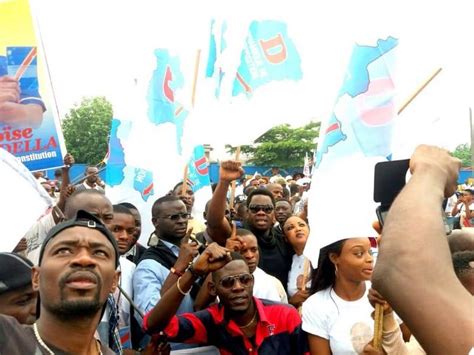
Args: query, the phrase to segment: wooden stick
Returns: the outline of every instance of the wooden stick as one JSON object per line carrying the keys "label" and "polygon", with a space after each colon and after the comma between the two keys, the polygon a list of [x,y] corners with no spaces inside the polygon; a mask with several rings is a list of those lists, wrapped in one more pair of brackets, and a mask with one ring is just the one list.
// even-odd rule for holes
{"label": "wooden stick", "polygon": [[131,297],[125,292],[119,284],[116,286],[118,287],[120,291],[129,302],[133,309],[140,315],[142,319],[144,318],[144,314],[137,306],[133,301]]}
{"label": "wooden stick", "polygon": [[[234,206],[235,192],[236,186],[236,182],[234,179],[231,184],[231,192],[229,204],[229,209],[232,209]],[[241,146],[238,146],[236,150],[235,160],[238,161],[239,161],[240,158]]]}
{"label": "wooden stick", "polygon": [[193,84],[192,89],[192,91],[191,102],[193,108],[195,103],[195,98],[197,83],[198,74],[199,70],[200,60],[200,55],[201,51],[202,50],[198,49],[196,55],[195,65],[194,72]]}
{"label": "wooden stick", "polygon": [[186,164],[184,171],[183,182],[181,191],[181,195],[186,195],[186,191],[188,183],[187,181],[188,173],[188,164]]}
{"label": "wooden stick", "polygon": [[380,351],[382,345],[382,341],[383,321],[383,308],[382,304],[376,303],[375,308],[374,333],[374,339],[373,343],[375,348]]}
{"label": "wooden stick", "polygon": [[307,290],[306,289],[306,280],[310,271],[310,263],[309,259],[305,257],[304,261],[303,272],[303,283],[301,289],[303,291]]}
{"label": "wooden stick", "polygon": [[415,93],[411,95],[408,100],[404,103],[398,111],[398,115],[400,115],[404,110],[418,95],[437,75],[441,72],[442,68],[438,68],[419,88]]}

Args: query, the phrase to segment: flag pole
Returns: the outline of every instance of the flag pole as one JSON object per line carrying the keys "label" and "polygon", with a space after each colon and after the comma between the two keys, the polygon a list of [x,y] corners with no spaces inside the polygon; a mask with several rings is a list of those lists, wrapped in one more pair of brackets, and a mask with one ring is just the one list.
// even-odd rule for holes
{"label": "flag pole", "polygon": [[[303,274],[302,273],[303,277],[301,288],[301,291],[306,291],[306,286],[307,282],[306,281],[311,270],[311,264],[309,259],[305,257],[304,259]],[[298,309],[299,314],[301,315],[302,313],[302,304]]]}
{"label": "flag pole", "polygon": [[181,195],[185,196],[186,195],[186,191],[188,182],[187,177],[188,179],[188,164],[186,164],[185,167],[183,177],[183,182],[181,190]]}
{"label": "flag pole", "polygon": [[[191,102],[192,107],[194,108],[197,83],[200,61],[200,55],[201,51],[199,48],[196,53],[194,72],[193,83],[192,87]],[[183,182],[181,191],[181,195],[185,196],[186,192],[188,176],[188,164],[186,164],[185,167],[183,177]]]}
{"label": "flag pole", "polygon": [[[234,180],[231,185],[231,192],[229,204],[229,209],[232,209],[234,206],[235,193],[236,185],[236,181]],[[238,146],[236,150],[235,160],[238,161],[239,161],[240,158],[241,146]]]}
{"label": "flag pole", "polygon": [[442,68],[438,68],[419,88],[415,91],[415,93],[410,96],[401,107],[398,111],[398,115],[400,115],[405,109],[425,88],[437,75],[441,72]]}
{"label": "flag pole", "polygon": [[201,51],[202,50],[198,49],[196,55],[194,73],[193,84],[192,89],[192,91],[191,102],[193,108],[195,104],[195,98],[197,83],[198,74],[199,70],[200,62],[200,55]]}
{"label": "flag pole", "polygon": [[383,319],[383,307],[381,304],[377,303],[375,305],[375,310],[374,331],[374,337],[373,344],[376,349],[380,351],[382,343]]}

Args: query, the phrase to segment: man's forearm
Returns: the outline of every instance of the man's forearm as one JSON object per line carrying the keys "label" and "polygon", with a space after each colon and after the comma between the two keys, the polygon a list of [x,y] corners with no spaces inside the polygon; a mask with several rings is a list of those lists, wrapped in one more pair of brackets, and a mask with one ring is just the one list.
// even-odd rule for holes
{"label": "man's forearm", "polygon": [[[373,277],[373,285],[388,301],[409,327],[428,353],[457,353],[465,349],[470,340],[466,334],[473,334],[473,325],[467,316],[467,309],[472,309],[472,299],[456,278],[453,268],[451,258],[442,220],[442,212],[441,207],[444,196],[445,179],[439,172],[423,171],[414,174],[392,205],[383,231],[380,251]],[[453,329],[457,327],[464,328],[466,333],[446,338],[445,329]]]}
{"label": "man's forearm", "polygon": [[228,181],[224,181],[220,180],[218,184],[211,200],[208,211],[207,216],[207,221],[208,231],[211,238],[216,242],[221,245],[225,245],[226,238],[230,236],[231,230],[230,226],[225,218],[226,200],[228,188],[230,184]]}
{"label": "man's forearm", "polygon": [[[165,328],[169,322],[176,313],[184,297],[184,295],[178,290],[177,281],[163,295],[157,305],[155,305],[148,316],[147,329],[149,333],[157,332]],[[187,293],[191,288],[196,278],[188,271],[179,279],[179,286],[182,291]]]}

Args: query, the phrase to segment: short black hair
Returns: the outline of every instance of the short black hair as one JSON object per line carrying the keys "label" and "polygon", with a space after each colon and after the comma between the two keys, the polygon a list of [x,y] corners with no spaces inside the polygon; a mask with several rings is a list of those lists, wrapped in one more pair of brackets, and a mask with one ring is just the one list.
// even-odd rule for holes
{"label": "short black hair", "polygon": [[[244,262],[247,266],[247,263],[241,254],[237,252],[233,251],[230,252],[231,260],[229,263],[233,261],[240,260]],[[213,272],[212,273],[212,278],[213,282],[216,282],[217,280],[217,276],[218,272],[223,268],[219,268],[221,269],[216,270]]]}
{"label": "short black hair", "polygon": [[[181,181],[179,182],[174,186],[172,190],[173,192],[180,186],[184,184],[184,183],[185,182]],[[192,187],[190,183],[188,182],[186,182],[186,185],[190,187],[192,190]]]}
{"label": "short black hair", "polygon": [[117,205],[119,205],[123,206],[129,209],[133,209],[138,211],[138,208],[134,205],[132,203],[126,202],[122,202]]}
{"label": "short black hair", "polygon": [[91,189],[85,189],[83,190],[79,190],[72,193],[70,197],[66,200],[66,203],[64,213],[66,217],[69,216],[72,218],[77,212],[77,211],[78,210],[71,212],[72,207],[70,206],[73,206],[76,199],[82,195],[87,196],[98,195],[104,198],[109,199],[105,196],[105,192],[101,190]]}
{"label": "short black hair", "polygon": [[284,198],[280,198],[275,201],[275,205],[280,202],[285,202],[289,204],[291,207],[291,203],[288,199]]}
{"label": "short black hair", "polygon": [[474,196],[474,190],[470,189],[465,189],[463,192],[467,193],[473,196]]}
{"label": "short black hair", "polygon": [[164,196],[159,198],[153,203],[152,210],[152,217],[155,218],[160,210],[163,203],[178,201],[180,201],[182,200],[178,197],[174,195],[166,195]]}
{"label": "short black hair", "polygon": [[250,230],[242,228],[237,228],[236,231],[236,235],[239,236],[244,236],[251,235],[255,237],[254,232],[253,234]]}
{"label": "short black hair", "polygon": [[126,214],[134,217],[134,216],[130,210],[130,209],[120,204],[117,204],[113,205],[113,212],[119,214]]}
{"label": "short black hair", "polygon": [[257,195],[262,195],[270,197],[273,206],[275,206],[275,201],[272,193],[269,191],[265,189],[256,189],[250,193],[246,201],[247,207],[249,206],[253,197]]}
{"label": "short black hair", "polygon": [[474,262],[474,251],[472,250],[465,250],[463,251],[459,251],[452,254],[452,259],[455,272],[458,277],[463,274],[470,272],[474,272],[474,268],[470,266],[470,262]]}

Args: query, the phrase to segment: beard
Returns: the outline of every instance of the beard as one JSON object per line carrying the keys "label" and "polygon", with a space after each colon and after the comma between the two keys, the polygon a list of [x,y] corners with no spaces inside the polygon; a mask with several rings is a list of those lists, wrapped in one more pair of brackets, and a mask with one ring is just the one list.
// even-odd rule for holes
{"label": "beard", "polygon": [[99,300],[99,296],[91,300],[61,300],[61,302],[57,304],[46,304],[44,305],[46,309],[53,314],[58,318],[64,320],[79,319],[90,318],[94,317],[103,306]]}
{"label": "beard", "polygon": [[[100,296],[102,288],[102,281],[99,275],[95,271],[87,270],[87,271],[92,273],[96,276],[97,286],[93,295],[86,296],[87,291],[77,291],[78,295],[73,299],[69,299],[65,291],[67,278],[73,273],[80,270],[74,270],[61,278],[59,282],[60,292],[60,302],[53,304],[45,302],[44,307],[57,317],[64,320],[90,318],[96,315],[98,311],[102,309],[105,303],[100,301]],[[85,294],[82,300],[81,298],[81,293]]]}

